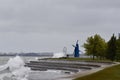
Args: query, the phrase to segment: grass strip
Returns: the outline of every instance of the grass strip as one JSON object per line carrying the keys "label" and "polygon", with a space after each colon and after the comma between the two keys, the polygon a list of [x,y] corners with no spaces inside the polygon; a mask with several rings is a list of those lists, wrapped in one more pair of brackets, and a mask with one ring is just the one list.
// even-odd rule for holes
{"label": "grass strip", "polygon": [[75,79],[76,80],[120,80],[120,65],[115,65],[117,66],[114,66],[104,69],[93,74],[92,74],[85,76]]}
{"label": "grass strip", "polygon": [[49,60],[60,60],[73,61],[80,61],[93,62],[112,62],[112,61],[105,59],[107,60],[101,60],[97,59],[93,60],[92,58],[46,58]]}

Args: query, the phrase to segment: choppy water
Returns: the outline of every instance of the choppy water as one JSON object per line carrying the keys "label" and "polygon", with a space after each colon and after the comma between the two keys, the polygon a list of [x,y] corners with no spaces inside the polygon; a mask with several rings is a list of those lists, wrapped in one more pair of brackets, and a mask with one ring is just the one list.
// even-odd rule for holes
{"label": "choppy water", "polygon": [[[71,74],[66,74],[64,71],[56,70],[40,71],[32,71],[30,70],[26,78],[25,76],[25,79],[21,78],[23,79],[19,78],[21,79],[16,78],[18,79],[11,78],[11,73],[12,74],[14,73],[13,72],[6,70],[2,70],[4,71],[0,71],[0,80],[70,80],[72,79],[68,79],[62,78],[68,76]],[[10,56],[11,57],[6,56],[8,57],[0,57],[0,66],[2,66],[6,64],[7,64],[7,63],[10,58],[14,58]],[[24,62],[27,62],[31,60],[36,60],[36,57],[21,57]],[[15,71],[17,72],[14,71],[15,74],[18,74],[16,73],[21,74],[19,73],[23,74],[24,73],[22,73],[24,69],[22,67],[22,69]],[[12,75],[12,76],[13,77],[15,76]]]}

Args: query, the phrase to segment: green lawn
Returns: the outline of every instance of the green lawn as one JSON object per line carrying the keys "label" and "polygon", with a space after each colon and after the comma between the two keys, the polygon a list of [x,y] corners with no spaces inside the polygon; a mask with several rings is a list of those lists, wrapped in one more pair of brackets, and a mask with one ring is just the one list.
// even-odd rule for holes
{"label": "green lawn", "polygon": [[114,66],[100,71],[90,75],[82,77],[75,79],[76,80],[120,80],[120,65],[116,65],[118,66]]}

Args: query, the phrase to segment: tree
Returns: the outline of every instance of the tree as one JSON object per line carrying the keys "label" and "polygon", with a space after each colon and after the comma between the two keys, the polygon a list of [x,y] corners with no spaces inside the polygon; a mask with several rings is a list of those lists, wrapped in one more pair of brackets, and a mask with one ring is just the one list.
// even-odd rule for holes
{"label": "tree", "polygon": [[91,37],[88,37],[87,41],[86,39],[86,43],[84,43],[83,47],[84,47],[87,55],[92,55],[93,50],[92,52],[93,44],[94,41],[92,35]]}
{"label": "tree", "polygon": [[96,35],[89,37],[88,38],[86,41],[86,43],[84,43],[83,47],[84,47],[87,55],[92,55],[93,57],[94,60],[95,58],[95,56],[101,59],[103,57],[105,57],[106,47],[107,47],[106,44],[105,40],[103,38],[102,39],[100,35],[96,34]]}
{"label": "tree", "polygon": [[106,55],[107,59],[109,59],[113,61],[115,60],[117,45],[116,47],[116,36],[115,38],[114,33],[113,35],[109,41],[108,40],[107,47],[107,57]]}
{"label": "tree", "polygon": [[120,60],[120,37],[119,37],[116,42],[116,60]]}
{"label": "tree", "polygon": [[95,41],[94,39],[96,47],[96,56],[101,59],[105,57],[107,45],[104,39],[103,38],[102,39],[100,35],[95,35],[94,37]]}

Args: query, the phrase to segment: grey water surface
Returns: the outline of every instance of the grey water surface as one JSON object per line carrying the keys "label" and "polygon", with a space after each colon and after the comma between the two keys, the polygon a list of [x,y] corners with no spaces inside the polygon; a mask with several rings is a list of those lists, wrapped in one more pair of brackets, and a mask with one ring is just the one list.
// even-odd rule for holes
{"label": "grey water surface", "polygon": [[[40,71],[32,71],[32,69],[29,73],[28,78],[26,79],[31,80],[70,80],[72,79],[64,78],[65,77],[71,75],[68,73],[65,72],[67,71],[58,70],[54,70]],[[1,57],[0,58],[0,66],[5,65],[10,58],[14,58],[11,56],[3,56]],[[36,57],[20,57],[25,61],[23,62],[28,62],[32,60],[36,60]],[[4,75],[10,74],[9,71],[5,70],[0,72],[0,77]],[[9,80],[7,79],[11,80],[13,80],[7,77],[3,77],[5,78],[2,80]],[[73,74],[72,72],[71,74]]]}

